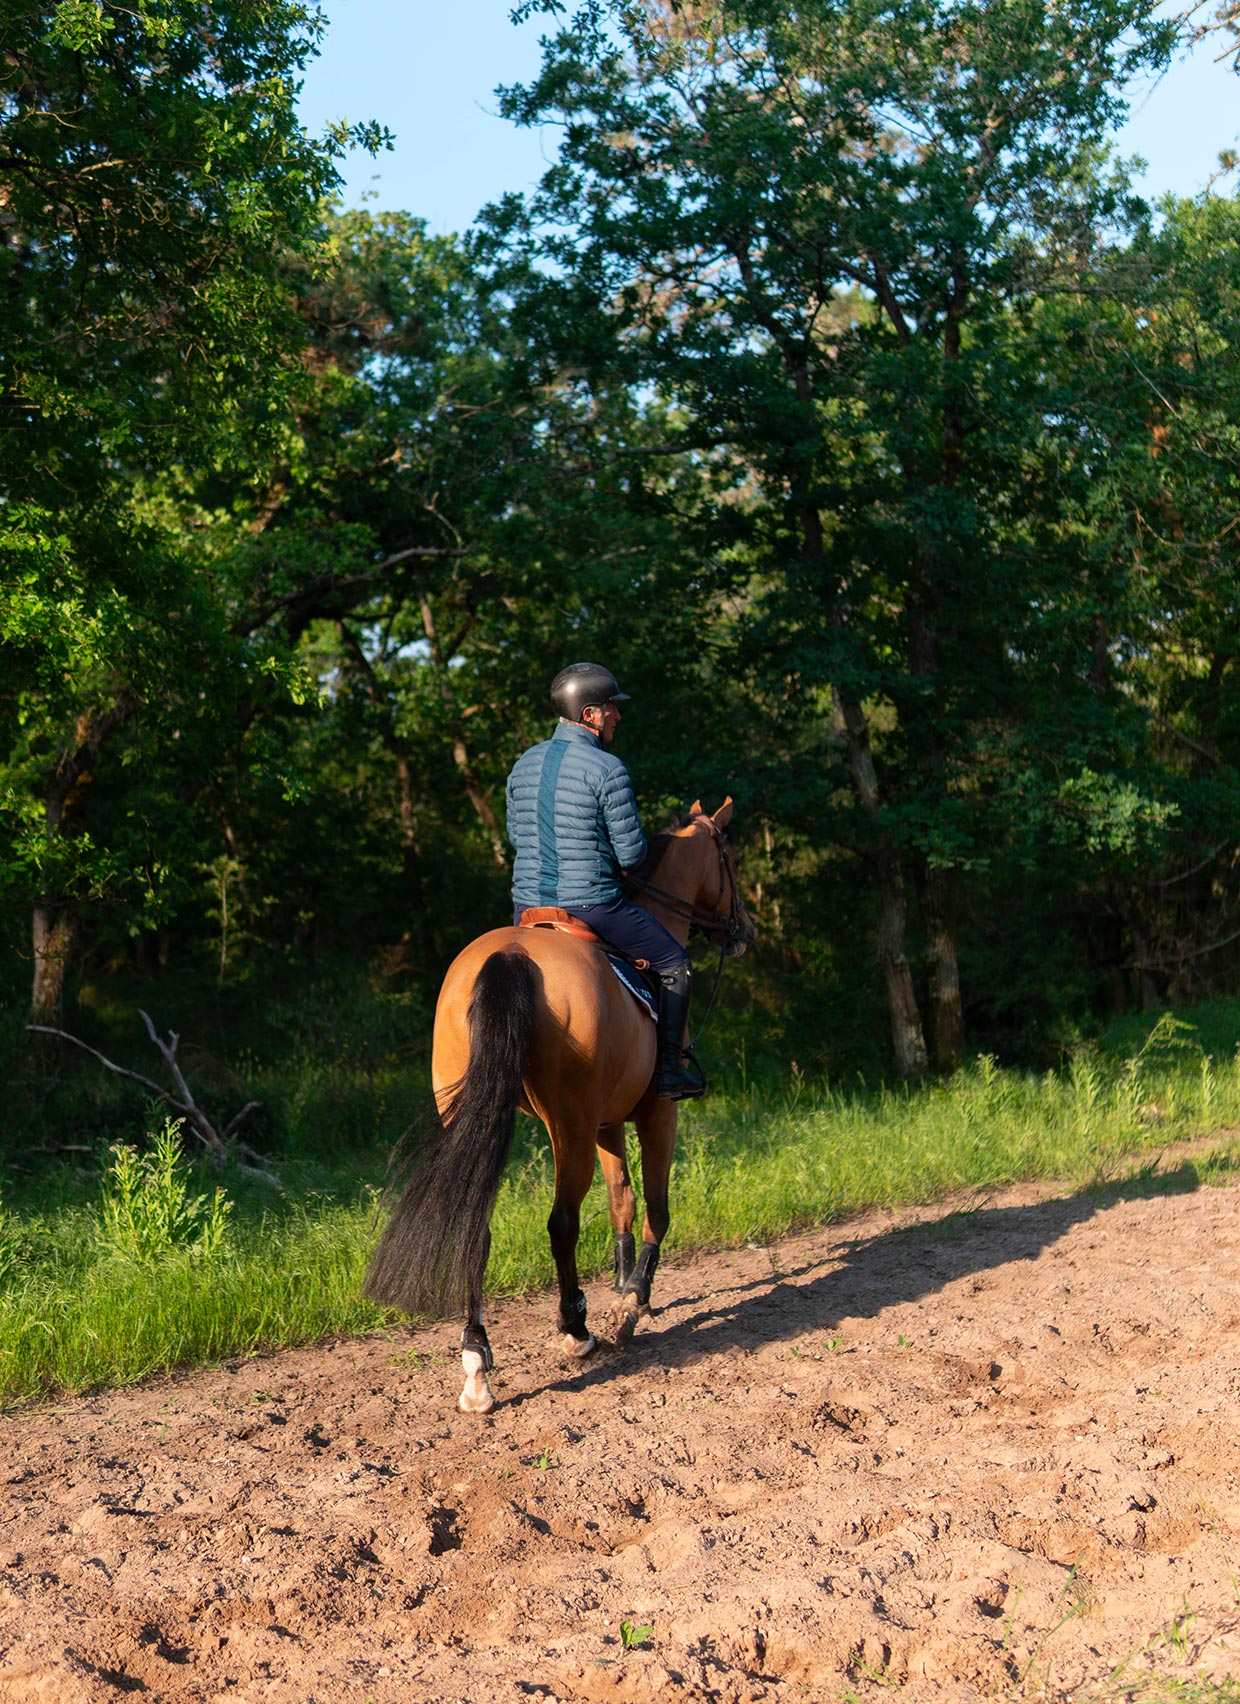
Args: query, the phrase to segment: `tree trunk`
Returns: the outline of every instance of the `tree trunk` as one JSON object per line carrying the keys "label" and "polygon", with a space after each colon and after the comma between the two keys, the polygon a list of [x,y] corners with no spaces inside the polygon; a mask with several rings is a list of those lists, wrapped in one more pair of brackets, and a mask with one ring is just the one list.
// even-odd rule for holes
{"label": "tree trunk", "polygon": [[394,761],[396,773],[404,885],[412,920],[406,935],[414,938],[419,956],[425,959],[432,955],[433,936],[425,900],[425,887],[417,831],[417,802],[414,767],[409,744],[398,731],[391,703],[368,658],[358,637],[342,618],[337,621],[338,631],[364,683],[377,714],[377,725],[382,743]]}
{"label": "tree trunk", "polygon": [[77,934],[77,914],[70,906],[37,906],[33,913],[32,941],[34,964],[31,1009],[31,1022],[57,1028],[63,1026],[65,985]]}
{"label": "tree trunk", "polygon": [[1144,928],[1131,912],[1126,920],[1135,955],[1135,967],[1138,973],[1142,1010],[1149,1011],[1163,1003],[1150,961],[1150,943]]}
{"label": "tree trunk", "polygon": [[[908,596],[909,670],[923,688],[908,713],[908,744],[923,796],[931,812],[944,805],[947,797],[947,761],[944,746],[937,603],[935,594],[936,566],[931,550],[923,543],[918,548]],[[916,874],[928,972],[928,1028],[933,1064],[937,1071],[948,1075],[960,1067],[964,1052],[964,1025],[957,949],[956,870],[934,866],[927,851],[917,859]]]}
{"label": "tree trunk", "polygon": [[905,884],[899,856],[881,822],[881,801],[866,720],[860,705],[847,703],[836,689],[832,692],[846,731],[849,765],[858,799],[873,826],[873,859],[877,874],[880,900],[878,952],[888,1003],[894,1060],[901,1079],[918,1082],[927,1074],[928,1059],[920,1011],[912,975],[905,953],[907,904]]}
{"label": "tree trunk", "polygon": [[928,973],[928,1026],[932,1060],[935,1070],[947,1075],[958,1069],[963,1061],[965,1040],[957,949],[957,926],[955,897],[956,871],[933,867],[923,860],[920,885],[920,908],[924,926]]}
{"label": "tree trunk", "polygon": [[[137,708],[137,701],[122,690],[107,712],[82,711],[75,724],[75,749],[64,751],[49,778],[44,817],[49,841],[70,833],[71,822],[80,827],[83,797],[91,779],[94,762],[105,742]],[[66,978],[78,932],[78,914],[72,903],[48,893],[33,912],[32,939],[34,964],[30,1021],[61,1028]]]}
{"label": "tree trunk", "polygon": [[453,757],[467,795],[488,837],[493,861],[498,869],[507,869],[508,860],[500,827],[485,790],[475,774],[464,739],[457,735],[453,739]]}
{"label": "tree trunk", "polygon": [[449,716],[453,759],[468,798],[486,833],[495,865],[502,870],[507,868],[508,859],[503,836],[486,790],[477,777],[464,736],[462,715],[452,688],[449,667],[454,650],[441,645],[429,595],[421,593],[420,603],[424,629],[429,644],[431,660],[437,670],[441,697]]}
{"label": "tree trunk", "polygon": [[[907,902],[901,859],[883,823],[881,795],[864,710],[859,702],[844,697],[837,684],[832,686],[832,699],[844,725],[849,768],[856,797],[871,826],[870,854],[877,874],[880,902],[878,954],[888,1003],[894,1060],[898,1074],[906,1081],[920,1081],[926,1074],[928,1061],[917,994],[905,953]],[[805,559],[816,566],[823,587],[827,624],[839,631],[843,623],[838,587],[828,583],[826,542],[821,511],[815,499],[813,453],[800,455],[793,483]],[[763,321],[780,347],[799,403],[810,423],[815,409],[807,341],[788,340],[775,320]],[[752,264],[746,251],[736,257],[748,285]]]}
{"label": "tree trunk", "polygon": [[424,908],[424,884],[416,828],[416,807],[413,769],[407,752],[403,747],[395,752],[401,827],[401,848],[405,885],[414,914],[420,919]]}
{"label": "tree trunk", "polygon": [[904,950],[907,919],[907,906],[903,876],[893,850],[887,845],[879,851],[877,862],[881,909],[879,936],[879,958],[884,977],[888,1003],[894,1059],[899,1076],[905,1081],[920,1081],[926,1076],[928,1061],[921,1017],[913,979]]}

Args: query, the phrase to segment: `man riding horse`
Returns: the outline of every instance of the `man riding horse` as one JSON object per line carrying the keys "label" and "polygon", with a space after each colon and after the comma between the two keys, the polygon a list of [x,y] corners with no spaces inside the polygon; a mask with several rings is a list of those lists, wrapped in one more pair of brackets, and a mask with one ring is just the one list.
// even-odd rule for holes
{"label": "man riding horse", "polygon": [[[557,1318],[562,1353],[577,1362],[596,1348],[577,1263],[582,1206],[598,1165],[602,1166],[614,1236],[616,1300],[609,1313],[617,1345],[628,1341],[650,1304],[652,1284],[670,1221],[669,1186],[680,1099],[705,1088],[682,1044],[690,981],[683,942],[697,926],[726,954],[742,954],[756,934],[740,893],[736,855],[726,832],[734,811],[730,796],[711,814],[695,802],[686,821],[647,847],[624,766],[605,749],[619,719],[617,681],[609,671],[581,663],[557,675],[552,694],[561,720],[552,737],[523,755],[509,781],[509,824],[518,851],[515,904],[558,927],[492,928],[463,947],[445,974],[436,1008],[430,1072],[438,1116],[412,1151],[402,1186],[367,1273],[363,1292],[373,1300],[428,1316],[463,1312],[461,1410],[489,1413],[496,1401],[487,1376],[495,1365],[482,1314],[492,1217],[520,1111],[538,1118],[548,1132],[554,1163],[554,1194],[547,1223],[559,1294]],[[662,990],[662,1038],[604,953],[575,935],[579,919],[616,945],[653,962]],[[619,872],[644,861],[640,900],[667,920],[666,928],[620,893]],[[629,1122],[637,1132],[644,1206],[637,1245],[637,1204],[625,1137]],[[540,917],[543,907],[572,918]]]}
{"label": "man riding horse", "polygon": [[515,923],[527,908],[555,906],[586,923],[603,941],[631,958],[646,961],[657,978],[658,1034],[655,1086],[658,1097],[675,1100],[698,1097],[707,1090],[703,1074],[683,1048],[691,991],[691,967],[685,950],[665,927],[621,892],[620,875],[642,864],[648,851],[629,775],[623,761],[608,750],[622,716],[618,705],[629,700],[611,671],[594,663],[576,663],[560,671],[551,684],[551,701],[560,718],[551,738],[528,749],[514,765],[507,782],[507,828],[516,853],[513,888]]}

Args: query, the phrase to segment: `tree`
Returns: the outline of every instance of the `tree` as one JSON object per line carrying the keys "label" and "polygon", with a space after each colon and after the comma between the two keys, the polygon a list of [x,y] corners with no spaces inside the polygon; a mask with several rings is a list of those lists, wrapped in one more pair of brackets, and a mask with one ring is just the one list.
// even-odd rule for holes
{"label": "tree", "polygon": [[830,703],[854,805],[838,836],[870,865],[879,901],[878,944],[898,1070],[917,1078],[928,1061],[922,1011],[906,947],[909,879],[920,898],[934,1059],[944,1069],[959,1061],[964,1035],[956,940],[957,876],[986,855],[985,824],[973,816],[979,734],[1021,676],[1011,662],[1036,597],[1024,538],[1038,515],[1030,468],[1045,454],[1045,421],[1034,406],[1026,311],[1037,296],[1076,285],[1142,215],[1098,141],[1121,115],[1124,82],[1167,57],[1175,32],[1145,0],[989,0],[785,7],[759,0],[632,7],[589,0],[548,43],[541,77],[504,97],[504,111],[522,123],[563,121],[562,153],[526,212],[509,203],[493,220],[498,237],[531,243],[611,314],[613,345],[578,357],[622,362],[682,407],[681,445],[734,454],[737,497],[751,481],[770,516],[758,593],[772,685],[793,705]]}
{"label": "tree", "polygon": [[1050,315],[1056,342],[1070,350],[1075,378],[1076,454],[1089,463],[1089,500],[1074,512],[1107,547],[1092,584],[1095,651],[1091,687],[1121,705],[1127,733],[1126,787],[1164,802],[1161,832],[1143,836],[1139,818],[1123,821],[1123,794],[1114,793],[1118,815],[1104,880],[1094,884],[1113,926],[1112,957],[1140,988],[1143,1000],[1188,999],[1234,979],[1240,918],[1233,876],[1240,822],[1240,784],[1234,638],[1240,593],[1234,536],[1239,510],[1240,393],[1236,354],[1240,306],[1236,201],[1207,193],[1194,202],[1164,202],[1159,222],[1109,263],[1108,307],[1065,300]]}
{"label": "tree", "polygon": [[[308,138],[295,117],[296,78],[322,28],[318,13],[290,0],[139,1],[131,8],[80,0],[36,7],[5,0],[0,7],[0,488],[5,563],[0,622],[5,667],[3,809],[8,837],[7,884],[34,904],[34,1016],[57,1021],[78,898],[114,887],[155,857],[140,830],[103,849],[85,832],[86,789],[121,728],[183,717],[171,706],[238,660],[224,624],[184,568],[170,512],[153,507],[140,486],[147,470],[187,462],[240,466],[265,439],[300,374],[285,352],[291,315],[281,276],[282,256],[314,245],[320,197],[337,181],[333,159],[351,139],[343,130],[323,145]],[[353,137],[375,146],[382,138],[371,129]]]}
{"label": "tree", "polygon": [[280,256],[292,371],[248,460],[187,442],[181,462],[123,468],[128,555],[141,566],[141,607],[122,594],[71,624],[63,655],[12,704],[36,729],[72,716],[90,682],[84,636],[93,620],[100,692],[126,686],[126,716],[106,728],[108,759],[87,792],[73,784],[94,755],[63,766],[62,834],[45,833],[46,765],[14,726],[8,750],[11,809],[27,813],[9,873],[18,892],[39,880],[58,896],[60,916],[90,900],[109,954],[159,923],[163,954],[175,944],[229,980],[317,941],[392,960],[403,938],[431,966],[466,932],[505,914],[508,858],[498,797],[517,750],[542,732],[546,684],[580,633],[654,684],[668,724],[678,713],[665,671],[692,666],[700,556],[696,546],[697,471],[675,463],[640,472],[632,457],[656,428],[625,388],[609,393],[557,372],[512,319],[520,269],[489,279],[456,240],[429,237],[418,219],[322,207],[306,252]]}
{"label": "tree", "polygon": [[[322,821],[330,819],[329,775],[357,801],[354,837],[400,846],[400,880],[390,868],[368,892],[369,928],[400,918],[388,941],[406,930],[432,959],[465,930],[504,914],[509,860],[502,818],[502,782],[520,747],[544,730],[547,682],[576,645],[600,649],[636,676],[652,680],[669,724],[677,715],[667,673],[691,667],[699,599],[702,478],[674,458],[643,469],[642,446],[662,431],[625,387],[608,388],[556,369],[535,320],[522,315],[538,292],[521,264],[489,274],[466,244],[431,236],[407,214],[331,213],[324,228],[331,269],[298,285],[311,375],[287,442],[245,498],[255,532],[236,556],[235,622],[257,620],[306,646],[326,701],[314,731],[293,717],[263,736],[286,741],[285,767],[313,748]],[[330,852],[337,872],[349,866],[336,843]],[[299,879],[291,872],[277,886],[290,895]],[[324,912],[306,893],[302,910]],[[264,838],[253,818],[250,846]]]}

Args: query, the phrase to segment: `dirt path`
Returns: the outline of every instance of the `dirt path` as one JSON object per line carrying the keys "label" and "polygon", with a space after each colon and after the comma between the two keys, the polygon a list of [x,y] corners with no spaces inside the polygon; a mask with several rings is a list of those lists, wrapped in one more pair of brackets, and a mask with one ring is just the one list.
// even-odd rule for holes
{"label": "dirt path", "polygon": [[[228,1699],[283,1704],[409,1704],[416,1700],[739,1701],[888,1697],[894,1681],[907,1699],[1114,1696],[1103,1683],[1116,1665],[1164,1676],[1240,1674],[1240,1188],[1193,1190],[1139,1200],[1007,1190],[975,1208],[855,1221],[763,1248],[664,1264],[656,1284],[660,1311],[624,1355],[605,1355],[583,1372],[554,1362],[546,1297],[494,1309],[498,1410],[481,1422],[454,1412],[460,1365],[444,1328],[291,1352],[2,1422],[0,1527],[0,1700],[100,1704],[130,1693],[167,1701]],[[626,1651],[623,1626],[650,1631]]]}

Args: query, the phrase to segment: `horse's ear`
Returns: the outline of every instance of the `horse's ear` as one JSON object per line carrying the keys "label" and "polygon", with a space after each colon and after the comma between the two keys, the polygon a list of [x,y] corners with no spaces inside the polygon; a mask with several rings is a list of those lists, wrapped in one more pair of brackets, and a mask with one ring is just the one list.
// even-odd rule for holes
{"label": "horse's ear", "polygon": [[704,814],[700,797],[690,806],[688,814],[690,819]]}
{"label": "horse's ear", "polygon": [[718,829],[725,830],[731,821],[733,813],[733,800],[729,795],[724,802],[714,814],[712,819]]}

